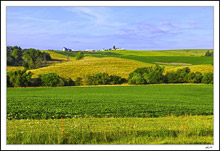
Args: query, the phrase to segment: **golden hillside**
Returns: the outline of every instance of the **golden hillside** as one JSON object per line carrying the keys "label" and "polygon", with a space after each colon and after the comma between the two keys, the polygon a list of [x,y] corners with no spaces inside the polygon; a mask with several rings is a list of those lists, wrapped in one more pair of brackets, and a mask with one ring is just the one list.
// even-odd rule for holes
{"label": "golden hillside", "polygon": [[79,60],[75,60],[52,65],[47,67],[37,69],[29,70],[30,71],[34,73],[33,78],[35,78],[42,74],[53,72],[57,73],[59,76],[67,78],[71,77],[74,81],[77,77],[81,77],[84,79],[87,74],[93,74],[103,72],[109,73],[107,74],[112,75],[116,75],[120,76],[124,78],[128,78],[129,73],[136,69],[136,68],[141,67],[151,66],[153,64],[148,64],[134,61],[130,60],[117,58],[109,57],[100,58],[88,57],[83,58],[85,59]]}

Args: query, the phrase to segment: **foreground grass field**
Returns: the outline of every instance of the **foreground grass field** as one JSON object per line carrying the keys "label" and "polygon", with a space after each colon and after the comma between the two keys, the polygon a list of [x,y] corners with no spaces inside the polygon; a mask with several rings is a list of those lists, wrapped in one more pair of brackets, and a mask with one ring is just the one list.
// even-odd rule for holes
{"label": "foreground grass field", "polygon": [[38,120],[7,120],[7,144],[213,144],[213,116],[181,116],[177,117],[173,116],[167,116],[169,117],[151,118],[80,118],[64,119],[62,124],[62,119]]}

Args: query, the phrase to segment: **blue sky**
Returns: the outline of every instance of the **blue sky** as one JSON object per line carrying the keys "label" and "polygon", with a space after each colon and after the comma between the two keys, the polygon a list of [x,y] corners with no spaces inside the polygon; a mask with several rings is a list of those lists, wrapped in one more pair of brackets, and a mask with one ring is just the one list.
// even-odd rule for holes
{"label": "blue sky", "polygon": [[110,48],[114,45],[117,47],[124,48],[130,50],[156,50],[179,49],[213,49],[213,7],[7,7],[7,45],[12,46],[17,45],[23,48],[34,48],[44,50],[51,49],[60,50],[65,47],[77,50]]}

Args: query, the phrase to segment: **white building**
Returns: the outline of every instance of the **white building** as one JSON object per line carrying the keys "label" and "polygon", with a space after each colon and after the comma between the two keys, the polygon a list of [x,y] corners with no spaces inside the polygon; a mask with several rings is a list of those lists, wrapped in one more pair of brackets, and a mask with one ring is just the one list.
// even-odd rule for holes
{"label": "white building", "polygon": [[72,50],[65,47],[63,47],[63,51],[72,51]]}
{"label": "white building", "polygon": [[96,51],[93,49],[87,49],[84,51]]}

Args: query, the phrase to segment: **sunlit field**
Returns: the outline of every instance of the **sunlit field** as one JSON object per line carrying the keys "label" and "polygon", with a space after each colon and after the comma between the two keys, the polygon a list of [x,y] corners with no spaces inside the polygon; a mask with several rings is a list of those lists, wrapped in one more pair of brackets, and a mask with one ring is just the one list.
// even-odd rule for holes
{"label": "sunlit field", "polygon": [[149,118],[133,118],[135,117],[127,118],[78,118],[64,119],[34,120],[30,119],[26,120],[7,120],[7,144],[213,144],[213,116],[167,116],[169,117]]}
{"label": "sunlit field", "polygon": [[189,85],[179,84],[169,85],[166,84],[162,85],[132,86],[118,86],[70,87],[44,88],[7,88],[7,143],[10,144],[101,144],[213,144],[213,85],[207,85],[199,84]]}
{"label": "sunlit field", "polygon": [[93,74],[103,72],[109,73],[107,74],[112,75],[116,75],[120,76],[124,78],[128,78],[129,73],[139,67],[143,67],[150,66],[150,65],[143,63],[130,60],[123,59],[110,57],[101,58],[91,57],[87,57],[81,60],[70,61],[57,64],[42,68],[29,70],[30,71],[34,73],[33,78],[37,77],[41,74],[43,74],[53,72],[57,73],[59,76],[69,78],[69,77],[73,79],[74,80],[78,77],[82,77],[84,81],[86,76],[88,74]]}

